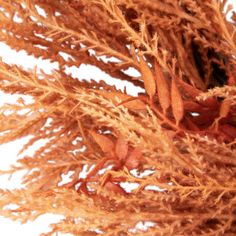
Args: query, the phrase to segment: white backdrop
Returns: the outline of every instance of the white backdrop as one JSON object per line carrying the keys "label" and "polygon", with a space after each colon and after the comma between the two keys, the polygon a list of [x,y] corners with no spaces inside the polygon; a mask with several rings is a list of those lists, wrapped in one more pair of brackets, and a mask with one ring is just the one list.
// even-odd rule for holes
{"label": "white backdrop", "polygon": [[[36,236],[43,232],[49,231],[48,224],[59,221],[63,217],[48,214],[38,218],[36,221],[32,222],[22,225],[18,222],[13,221],[0,217],[0,235],[7,236],[16,236],[14,235],[23,236]],[[46,72],[50,72],[53,68],[57,68],[57,64],[46,61],[29,56],[23,51],[16,53],[3,43],[0,43],[0,57],[2,57],[4,61],[8,63],[12,63],[21,65],[26,68],[33,68],[36,64],[38,69],[42,69]],[[10,165],[14,163],[17,159],[17,154],[22,145],[28,140],[22,139],[6,144],[0,146],[0,170],[8,169]],[[95,73],[97,79],[107,79],[110,77],[98,69],[94,67],[89,67],[83,66],[80,68],[73,68],[68,72],[71,72],[73,76],[88,79],[94,78]],[[20,187],[20,177],[22,173],[19,173],[12,178],[10,182],[6,176],[0,176],[0,188],[6,188],[6,187],[11,189],[15,188]],[[17,96],[6,95],[0,92],[0,106],[5,103],[13,103],[17,100]],[[134,90],[132,86],[128,83],[120,82],[115,84],[118,88],[122,88],[126,87],[129,93],[135,95],[140,90]],[[230,0],[229,2],[236,7],[236,0]],[[132,74],[137,73],[134,71],[130,71]]]}

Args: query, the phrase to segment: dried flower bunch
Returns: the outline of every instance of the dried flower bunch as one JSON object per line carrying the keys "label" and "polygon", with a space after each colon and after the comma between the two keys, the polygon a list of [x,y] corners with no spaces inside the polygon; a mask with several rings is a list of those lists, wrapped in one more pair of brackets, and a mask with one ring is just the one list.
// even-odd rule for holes
{"label": "dried flower bunch", "polygon": [[[22,148],[18,162],[2,174],[14,174],[19,171],[27,171],[22,180],[22,189],[1,190],[0,203],[0,214],[15,220],[26,222],[46,213],[56,213],[64,217],[59,223],[53,224],[51,232],[43,234],[69,233],[73,235],[116,235],[120,236],[133,235],[168,235],[236,235],[236,13],[231,13],[231,21],[227,21],[226,16],[231,9],[226,0],[60,0],[0,0],[0,41],[4,42],[17,51],[24,49],[30,55],[58,63],[58,69],[50,73],[26,70],[18,66],[0,62],[0,90],[6,93],[22,95],[16,104],[6,104],[0,108],[0,144],[6,143],[24,137],[31,138]],[[65,72],[69,66],[79,67],[85,64],[96,66],[116,80],[125,81],[144,91],[134,96],[103,81],[77,79]],[[23,154],[41,139],[47,141],[32,155]],[[69,175],[70,181],[62,183],[62,175]],[[32,101],[27,103],[24,96],[32,97]],[[137,71],[137,76],[130,74],[130,69]],[[147,225],[145,229],[137,226],[141,224]]]}

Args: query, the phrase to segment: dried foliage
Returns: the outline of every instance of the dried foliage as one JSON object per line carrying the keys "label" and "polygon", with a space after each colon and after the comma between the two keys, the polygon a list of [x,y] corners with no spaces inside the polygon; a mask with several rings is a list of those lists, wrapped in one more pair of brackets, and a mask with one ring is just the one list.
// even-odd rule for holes
{"label": "dried foliage", "polygon": [[[236,235],[236,64],[236,14],[233,12],[231,22],[226,21],[226,15],[232,6],[226,7],[227,1],[207,0],[77,0],[0,0],[0,41],[4,42],[17,51],[24,49],[29,55],[59,63],[59,68],[50,74],[42,72],[25,70],[16,65],[9,65],[0,61],[0,88],[4,93],[23,95],[15,104],[6,104],[0,108],[0,145],[24,137],[30,137],[29,142],[22,148],[18,162],[8,170],[0,173],[11,175],[23,170],[27,171],[22,180],[22,189],[2,189],[0,199],[0,215],[24,222],[35,219],[42,214],[51,213],[63,215],[64,219],[60,222],[51,226],[53,230],[42,235],[54,235],[58,233],[70,233],[74,235],[116,235],[120,236],[131,235],[188,235]],[[98,82],[74,78],[66,72],[67,68],[73,66],[79,67],[84,64],[96,66],[116,80],[126,81],[146,91],[133,96],[102,81]],[[46,140],[45,144],[31,156],[24,153],[40,140]],[[136,77],[127,72],[130,67],[141,74]],[[70,176],[70,181],[64,184],[61,179],[65,175]],[[25,95],[32,97],[32,102],[26,103]],[[141,223],[146,225],[146,229],[138,227]],[[86,170],[86,176],[81,175]]]}

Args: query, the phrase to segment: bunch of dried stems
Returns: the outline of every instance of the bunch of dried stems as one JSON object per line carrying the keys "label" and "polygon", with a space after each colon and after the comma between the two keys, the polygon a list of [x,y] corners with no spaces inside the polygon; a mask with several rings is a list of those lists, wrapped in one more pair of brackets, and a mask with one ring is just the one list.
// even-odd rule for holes
{"label": "bunch of dried stems", "polygon": [[[0,62],[0,90],[5,93],[21,95],[16,104],[6,104],[0,108],[0,145],[27,136],[29,142],[22,147],[18,161],[8,171],[1,171],[1,175],[11,175],[26,169],[22,182],[22,188],[13,190],[5,189],[0,190],[0,214],[4,216],[24,223],[46,213],[61,214],[64,218],[58,223],[51,225],[52,231],[42,235],[56,235],[60,233],[69,233],[73,235],[145,236],[236,235],[236,14],[231,12],[231,20],[227,21],[226,16],[232,8],[225,0],[59,0],[0,0],[0,40],[16,51],[25,50],[30,55],[58,63],[58,69],[49,74],[42,72],[25,70],[18,66]],[[111,76],[113,80],[125,81],[144,91],[134,96],[102,81],[76,79],[65,71],[72,66],[79,67],[85,64],[95,66]],[[24,153],[40,140],[46,140],[45,144],[31,156]],[[69,175],[70,181],[62,184],[62,175]],[[149,222],[145,230],[136,226]],[[130,75],[130,69],[135,70],[139,76]],[[30,102],[26,102],[26,96],[32,98]],[[81,175],[86,170],[86,176]]]}

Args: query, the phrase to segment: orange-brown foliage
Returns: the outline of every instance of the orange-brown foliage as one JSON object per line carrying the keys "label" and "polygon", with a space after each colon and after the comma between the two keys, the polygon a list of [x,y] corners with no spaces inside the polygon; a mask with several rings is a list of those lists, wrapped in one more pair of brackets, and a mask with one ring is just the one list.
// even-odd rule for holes
{"label": "orange-brown foliage", "polygon": [[[236,14],[232,14],[231,22],[226,21],[226,14],[230,7],[225,8],[227,1],[211,0],[91,0],[0,0],[0,41],[4,42],[16,51],[24,49],[29,55],[59,63],[59,68],[50,74],[22,69],[18,66],[0,62],[0,88],[4,93],[23,95],[15,105],[6,104],[0,108],[0,145],[24,137],[30,137],[29,142],[21,149],[21,157],[16,164],[1,174],[13,174],[21,170],[28,170],[22,180],[22,189],[8,190],[1,190],[0,203],[0,215],[25,222],[46,213],[62,214],[65,218],[60,222],[51,226],[52,231],[43,235],[54,235],[58,233],[70,233],[74,235],[104,235],[108,236],[143,235],[151,236],[158,235],[174,236],[187,235],[236,235],[236,52]],[[142,88],[144,92],[133,96],[102,81],[98,82],[74,78],[66,72],[66,68],[74,66],[79,67],[84,64],[96,66],[116,80],[127,81],[136,87]],[[31,156],[24,153],[38,141],[43,139],[48,141]],[[151,222],[153,226],[143,230],[135,227],[140,223]],[[137,70],[141,75],[135,77],[126,72],[130,68]],[[61,184],[62,174],[70,176],[70,182]],[[32,97],[32,103],[26,103],[23,94]],[[81,173],[85,168],[89,170],[85,178],[81,177]],[[125,184],[134,184],[132,189],[125,188]],[[62,53],[70,56],[66,60]],[[12,210],[9,204],[15,204]]]}

